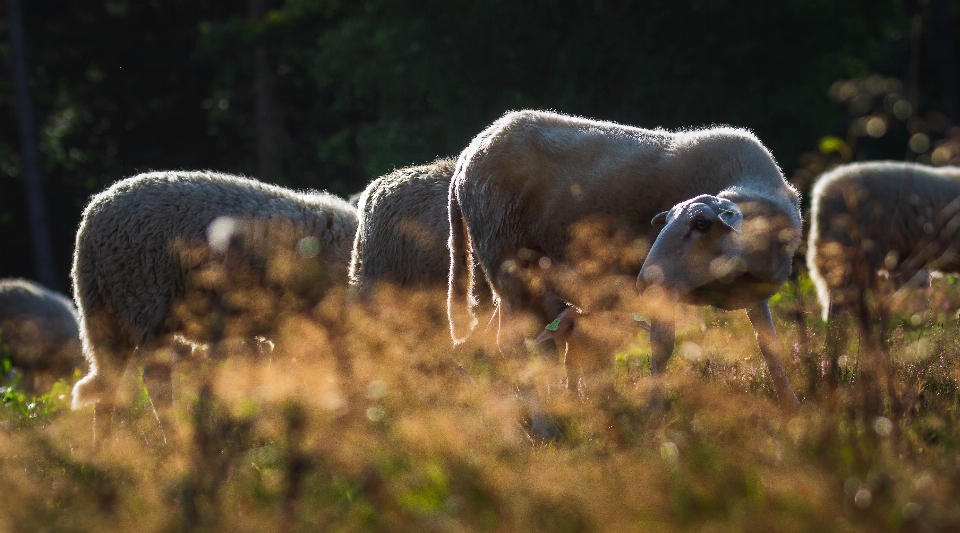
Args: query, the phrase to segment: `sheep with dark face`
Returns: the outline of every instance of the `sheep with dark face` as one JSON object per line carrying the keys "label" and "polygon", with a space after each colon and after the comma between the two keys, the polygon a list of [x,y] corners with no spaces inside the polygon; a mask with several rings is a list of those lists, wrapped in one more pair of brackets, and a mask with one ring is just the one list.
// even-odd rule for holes
{"label": "sheep with dark face", "polygon": [[[357,225],[356,212],[346,201],[326,193],[301,193],[245,178],[210,172],[175,172],[149,172],[118,182],[92,199],[85,209],[77,235],[72,274],[75,300],[79,307],[81,340],[91,371],[73,388],[73,408],[100,401],[113,403],[121,377],[130,362],[150,363],[151,354],[172,343],[178,335],[207,343],[209,332],[192,331],[181,319],[183,308],[203,314],[245,311],[230,304],[223,291],[230,285],[216,281],[218,275],[241,277],[247,288],[282,293],[281,302],[316,303],[330,286],[346,285],[350,253]],[[255,318],[276,322],[283,309],[271,309]],[[169,380],[169,369],[160,363],[161,382]]]}
{"label": "sheep with dark face", "polygon": [[0,344],[9,348],[7,354],[13,367],[22,374],[21,384],[25,391],[37,393],[49,388],[58,378],[70,378],[74,370],[83,365],[76,309],[71,301],[63,295],[25,279],[1,279],[0,284]]}
{"label": "sheep with dark face", "polygon": [[[630,275],[643,296],[660,295],[667,308],[651,317],[654,371],[660,373],[674,345],[673,306],[676,301],[714,305],[727,309],[747,309],[781,401],[794,404],[796,400],[782,366],[767,300],[786,281],[801,232],[798,192],[788,184],[769,151],[748,131],[726,127],[674,132],[644,129],[538,111],[510,112],[479,134],[460,156],[450,190],[451,268],[448,302],[451,331],[456,341],[473,326],[460,310],[468,307],[470,290],[464,266],[478,262],[497,299],[502,324],[530,304],[525,279],[532,277],[516,261],[528,249],[549,259],[538,264],[558,274],[547,276],[544,287],[587,312],[610,304],[585,292],[578,280],[597,269],[591,254],[575,253],[574,232],[586,222],[599,222],[620,246],[622,257],[601,264],[614,281]],[[523,329],[515,338],[502,340],[516,346],[535,332]]]}

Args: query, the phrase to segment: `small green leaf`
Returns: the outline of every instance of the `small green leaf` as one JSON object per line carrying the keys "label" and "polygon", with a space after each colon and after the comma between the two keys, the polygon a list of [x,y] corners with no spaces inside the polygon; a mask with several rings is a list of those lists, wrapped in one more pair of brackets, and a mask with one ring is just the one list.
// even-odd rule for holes
{"label": "small green leaf", "polygon": [[558,331],[560,323],[560,317],[558,317],[553,321],[544,327],[545,330],[554,332]]}
{"label": "small green leaf", "polygon": [[825,155],[835,152],[843,154],[842,153],[849,149],[843,139],[832,136],[827,136],[820,139],[819,146],[820,152]]}

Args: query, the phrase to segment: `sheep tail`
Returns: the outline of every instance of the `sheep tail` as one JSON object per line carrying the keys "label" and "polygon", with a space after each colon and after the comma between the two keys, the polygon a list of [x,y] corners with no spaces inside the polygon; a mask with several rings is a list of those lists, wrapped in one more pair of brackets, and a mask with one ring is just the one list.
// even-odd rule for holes
{"label": "sheep tail", "polygon": [[477,324],[477,318],[474,312],[476,300],[473,294],[474,276],[472,248],[466,226],[456,194],[451,187],[451,193],[449,197],[449,206],[450,234],[448,245],[450,256],[449,282],[447,307],[451,336],[455,344],[460,344],[471,334]]}

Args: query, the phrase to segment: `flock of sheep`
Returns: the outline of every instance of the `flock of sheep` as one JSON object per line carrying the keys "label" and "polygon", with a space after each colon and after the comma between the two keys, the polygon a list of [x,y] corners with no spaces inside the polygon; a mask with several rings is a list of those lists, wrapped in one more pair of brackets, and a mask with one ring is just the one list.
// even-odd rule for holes
{"label": "flock of sheep", "polygon": [[[69,374],[85,358],[89,372],[73,387],[73,408],[98,402],[112,406],[123,374],[132,362],[143,368],[150,396],[168,396],[177,343],[209,344],[231,336],[233,318],[241,317],[247,336],[269,336],[279,309],[310,310],[332,286],[352,286],[357,299],[367,299],[378,284],[445,289],[452,342],[460,343],[477,328],[477,306],[497,329],[497,346],[507,358],[524,357],[534,342],[565,355],[568,370],[588,374],[611,366],[614,346],[587,341],[607,316],[650,331],[653,373],[661,374],[674,348],[676,303],[746,309],[781,404],[797,401],[784,369],[767,300],[787,281],[802,234],[800,195],[786,180],[769,150],[749,131],[726,127],[677,131],[649,130],[541,111],[509,112],[481,132],[457,158],[401,169],[373,181],[360,196],[357,207],[328,193],[294,191],[245,178],[209,172],[153,172],[122,180],[94,197],[86,207],[76,238],[72,275],[74,302],[24,280],[0,281],[0,342],[10,348],[6,355],[33,388]],[[886,271],[896,287],[921,278],[930,270],[959,271],[960,170],[891,162],[844,165],[822,176],[813,189],[807,261],[826,320],[837,321],[851,309],[866,314],[864,292],[878,289],[878,272]],[[264,298],[238,298],[230,291],[239,282]],[[639,310],[650,322],[637,321]]]}

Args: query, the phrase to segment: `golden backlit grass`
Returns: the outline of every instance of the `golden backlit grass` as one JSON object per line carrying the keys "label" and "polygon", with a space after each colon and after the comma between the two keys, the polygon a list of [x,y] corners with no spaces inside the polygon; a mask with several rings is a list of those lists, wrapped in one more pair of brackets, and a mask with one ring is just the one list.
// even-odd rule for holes
{"label": "golden backlit grass", "polygon": [[[384,291],[369,305],[353,304],[347,294],[334,292],[309,313],[279,317],[273,353],[254,355],[248,350],[212,362],[200,355],[176,368],[174,406],[157,419],[143,396],[129,413],[115,416],[112,433],[93,442],[91,410],[69,412],[66,382],[39,399],[26,398],[11,386],[0,414],[0,531],[527,531],[946,531],[960,529],[960,431],[957,424],[960,343],[956,315],[960,294],[955,278],[935,278],[932,288],[909,290],[896,307],[888,334],[898,395],[906,406],[865,415],[857,391],[859,335],[851,331],[844,352],[844,378],[836,394],[810,385],[810,359],[817,365],[825,334],[808,280],[803,276],[776,296],[773,306],[790,376],[803,401],[796,413],[779,410],[744,313],[682,307],[676,352],[664,378],[665,410],[647,407],[651,382],[646,334],[639,331],[585,395],[563,389],[557,363],[535,358],[502,366],[481,343],[451,351],[442,294]],[[535,399],[560,431],[549,441],[530,428],[531,404],[514,390],[526,382],[539,392]],[[513,379],[490,378],[503,366]],[[99,427],[109,414],[96,413]]]}

